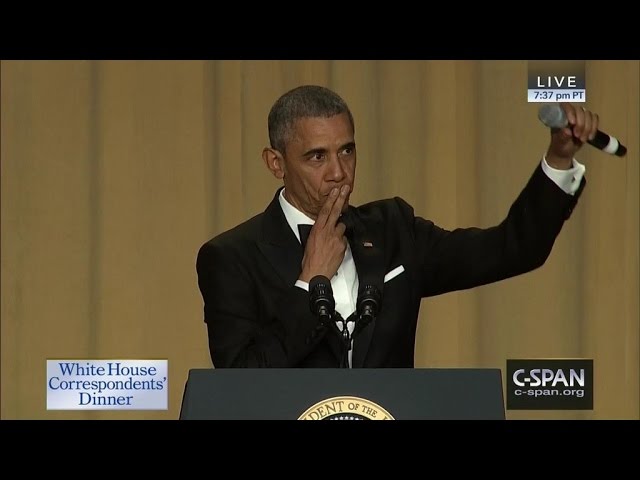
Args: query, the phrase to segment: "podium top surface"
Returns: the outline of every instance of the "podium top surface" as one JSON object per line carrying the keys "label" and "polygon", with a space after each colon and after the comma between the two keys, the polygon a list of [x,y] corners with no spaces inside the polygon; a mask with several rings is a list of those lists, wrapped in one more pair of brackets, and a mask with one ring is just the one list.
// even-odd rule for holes
{"label": "podium top surface", "polygon": [[428,368],[398,369],[192,369],[186,384],[180,418],[185,419],[356,419],[501,419],[505,418],[501,373],[500,369],[432,369]]}

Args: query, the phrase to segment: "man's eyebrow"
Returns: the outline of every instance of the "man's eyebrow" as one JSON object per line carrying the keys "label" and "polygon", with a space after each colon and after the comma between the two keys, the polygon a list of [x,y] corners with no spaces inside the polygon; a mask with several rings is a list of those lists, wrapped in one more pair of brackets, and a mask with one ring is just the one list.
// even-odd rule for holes
{"label": "man's eyebrow", "polygon": [[304,157],[308,156],[312,154],[319,154],[317,153],[323,154],[327,153],[327,149],[325,148],[320,148],[315,148],[311,149],[303,154]]}
{"label": "man's eyebrow", "polygon": [[[324,154],[328,153],[326,148],[318,147],[319,148],[314,148],[309,150],[303,154],[304,157],[308,156],[312,154]],[[354,141],[351,141],[339,147],[339,150],[344,150],[345,148],[349,148],[353,149],[356,145]]]}

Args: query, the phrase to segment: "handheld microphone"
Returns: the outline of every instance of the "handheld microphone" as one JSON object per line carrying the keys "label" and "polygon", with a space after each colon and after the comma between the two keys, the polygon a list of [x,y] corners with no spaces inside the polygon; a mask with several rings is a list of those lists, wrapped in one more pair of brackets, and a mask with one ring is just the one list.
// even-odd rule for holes
{"label": "handheld microphone", "polygon": [[374,285],[370,284],[366,284],[361,290],[357,302],[357,315],[358,321],[355,327],[358,333],[374,320],[380,308],[382,298],[379,289]]}
{"label": "handheld microphone", "polygon": [[[540,107],[538,115],[539,120],[545,125],[550,128],[565,128],[568,124],[568,120],[562,107],[556,103],[552,105],[544,105]],[[597,130],[593,140],[588,140],[588,143],[604,152],[618,156],[624,156],[627,151],[626,147],[621,144],[616,138],[598,130]]]}
{"label": "handheld microphone", "polygon": [[313,314],[317,316],[321,324],[328,324],[335,311],[335,302],[330,281],[326,276],[318,275],[311,279],[309,283],[310,301],[310,308]]}

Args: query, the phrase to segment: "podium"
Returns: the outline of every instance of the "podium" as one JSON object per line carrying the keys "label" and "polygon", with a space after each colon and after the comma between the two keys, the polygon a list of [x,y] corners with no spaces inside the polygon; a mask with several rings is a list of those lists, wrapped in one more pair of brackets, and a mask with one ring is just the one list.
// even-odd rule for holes
{"label": "podium", "polygon": [[414,419],[506,419],[500,369],[435,369],[425,368],[403,369],[386,368],[378,369],[190,369],[183,396],[180,419],[187,420],[291,420],[301,419],[319,420]]}

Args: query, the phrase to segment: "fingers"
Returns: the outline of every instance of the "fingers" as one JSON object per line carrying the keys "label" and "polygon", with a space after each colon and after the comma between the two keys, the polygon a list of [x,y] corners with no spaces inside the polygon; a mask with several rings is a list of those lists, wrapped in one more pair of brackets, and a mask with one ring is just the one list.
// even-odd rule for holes
{"label": "fingers", "polygon": [[575,125],[576,123],[576,114],[575,107],[572,105],[568,103],[562,103],[560,104],[564,111],[567,118],[569,124],[571,125]]}
{"label": "fingers", "polygon": [[349,185],[343,185],[341,189],[338,197],[333,205],[326,223],[331,226],[335,226],[337,223],[349,192]]}
{"label": "fingers", "polygon": [[590,131],[588,137],[589,140],[593,140],[595,136],[598,129],[599,121],[599,115],[595,113],[592,113],[592,122]]}
{"label": "fingers", "polygon": [[330,193],[328,197],[320,211],[316,220],[316,226],[323,228],[327,222],[330,214],[339,195],[339,188],[333,188]]}
{"label": "fingers", "polygon": [[575,123],[573,129],[573,133],[574,137],[578,138],[583,144],[586,140],[584,133],[587,119],[586,118],[585,111],[583,107],[574,108],[575,116]]}
{"label": "fingers", "polygon": [[584,115],[584,125],[580,137],[581,142],[586,143],[589,138],[591,134],[591,129],[593,121],[591,112],[583,111]]}
{"label": "fingers", "polygon": [[318,215],[314,228],[336,227],[339,218],[350,190],[349,185],[343,185],[341,189],[335,188],[332,189]]}
{"label": "fingers", "polygon": [[[568,122],[571,128],[571,134],[583,143],[593,139],[598,128],[599,119],[598,115],[582,107],[576,107],[570,104],[562,103],[561,105],[567,117]],[[568,133],[566,128],[563,133]]]}

